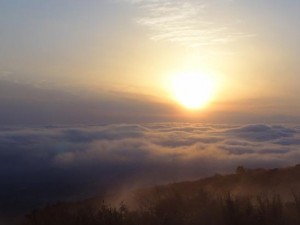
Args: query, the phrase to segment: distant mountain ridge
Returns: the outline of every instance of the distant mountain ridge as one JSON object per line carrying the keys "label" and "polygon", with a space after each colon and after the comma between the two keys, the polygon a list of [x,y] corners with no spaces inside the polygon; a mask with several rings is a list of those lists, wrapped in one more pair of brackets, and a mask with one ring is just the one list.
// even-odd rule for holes
{"label": "distant mountain ridge", "polygon": [[139,199],[148,196],[156,195],[159,191],[160,193],[174,191],[183,195],[194,195],[200,190],[218,195],[230,194],[236,196],[245,196],[268,195],[279,194],[284,199],[289,200],[294,197],[292,195],[300,193],[300,164],[295,165],[297,166],[283,168],[265,169],[261,168],[255,169],[247,169],[241,166],[236,168],[236,173],[224,175],[217,174],[213,176],[193,181],[187,181],[169,184],[146,189],[138,190],[137,193]]}
{"label": "distant mountain ridge", "polygon": [[182,192],[187,192],[192,193],[197,191],[201,189],[219,194],[224,193],[229,193],[239,195],[255,195],[263,193],[277,193],[283,195],[289,195],[294,192],[300,191],[300,164],[297,164],[296,166],[284,168],[265,169],[261,168],[255,169],[247,169],[241,166],[237,167],[235,174],[221,175],[217,174],[211,177],[201,179],[194,181],[189,181],[176,183],[163,186],[156,187],[156,189],[174,188],[176,190]]}

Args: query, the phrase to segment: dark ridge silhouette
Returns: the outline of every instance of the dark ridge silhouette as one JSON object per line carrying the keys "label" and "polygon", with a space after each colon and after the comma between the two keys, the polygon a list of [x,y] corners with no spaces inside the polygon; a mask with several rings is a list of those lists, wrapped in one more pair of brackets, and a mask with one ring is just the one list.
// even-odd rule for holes
{"label": "dark ridge silhouette", "polygon": [[27,225],[55,225],[65,224],[76,225],[82,224],[89,225],[195,225],[201,224],[210,225],[300,225],[300,165],[288,168],[267,170],[263,169],[248,170],[242,167],[238,167],[235,174],[225,175],[217,175],[196,181],[184,182],[172,184],[134,191],[129,208],[123,201],[117,206],[110,205],[97,198],[74,203],[58,203],[54,205],[50,205],[41,210],[37,210],[26,216],[22,224]]}

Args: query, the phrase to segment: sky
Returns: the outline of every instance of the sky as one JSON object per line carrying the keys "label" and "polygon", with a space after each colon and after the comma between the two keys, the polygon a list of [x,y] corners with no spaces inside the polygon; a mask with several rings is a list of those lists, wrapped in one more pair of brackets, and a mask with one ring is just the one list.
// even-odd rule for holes
{"label": "sky", "polygon": [[[299,121],[299,97],[298,92],[300,83],[299,72],[299,14],[300,2],[292,0],[209,0],[104,0],[100,1],[64,0],[38,1],[0,0],[0,106],[0,122],[4,124],[91,123],[165,121],[174,121],[189,120],[201,122],[209,121],[226,122],[290,122]],[[171,84],[177,74],[184,74],[194,71],[214,81],[214,93],[206,106],[194,111],[188,110],[179,103],[171,90]]]}

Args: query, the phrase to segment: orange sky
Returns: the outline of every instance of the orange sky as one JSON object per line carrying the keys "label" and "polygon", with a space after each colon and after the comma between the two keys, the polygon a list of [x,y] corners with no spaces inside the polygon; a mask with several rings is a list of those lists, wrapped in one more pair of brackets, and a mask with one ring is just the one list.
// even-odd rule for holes
{"label": "orange sky", "polygon": [[[205,107],[195,113],[206,114],[224,112],[242,113],[252,111],[255,115],[288,116],[297,116],[299,112],[299,58],[299,9],[300,3],[292,0],[285,1],[245,0],[247,1],[227,0],[200,1],[162,0],[158,1],[148,0],[60,1],[56,0],[47,3],[30,0],[25,3],[14,1],[4,1],[0,3],[0,28],[3,32],[0,47],[0,81],[5,85],[4,81],[20,85],[30,86],[44,92],[50,91],[67,93],[80,101],[97,102],[122,100],[126,109],[133,103],[126,105],[126,101],[142,102],[141,117],[153,103],[163,104],[169,109],[167,115],[171,117],[177,115],[176,108],[186,111],[176,97],[175,90],[171,91],[172,82],[178,74],[185,74],[193,71],[214,81],[213,93]],[[159,106],[155,115],[162,113]],[[12,96],[8,93],[5,102]]]}

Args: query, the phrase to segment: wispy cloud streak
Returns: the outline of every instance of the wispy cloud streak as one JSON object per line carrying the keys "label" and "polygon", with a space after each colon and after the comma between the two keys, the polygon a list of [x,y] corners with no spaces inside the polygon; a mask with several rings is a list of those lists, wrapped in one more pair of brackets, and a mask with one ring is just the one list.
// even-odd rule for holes
{"label": "wispy cloud streak", "polygon": [[243,38],[252,36],[254,35],[246,33],[243,31],[237,31],[234,27],[234,21],[230,22],[220,22],[219,18],[215,18],[210,12],[214,11],[213,8],[217,6],[216,1],[206,1],[202,0],[198,1],[186,0],[188,1],[176,0],[123,0],[138,7],[140,11],[140,16],[135,20],[139,24],[147,27],[152,31],[151,35],[151,39],[156,40],[165,40],[181,44],[190,47],[197,47],[205,45],[225,44]]}

